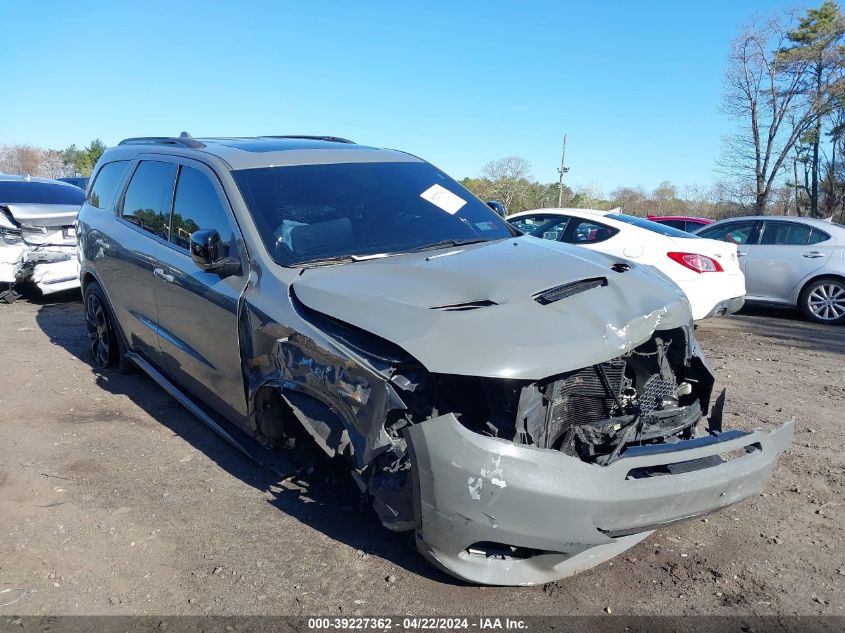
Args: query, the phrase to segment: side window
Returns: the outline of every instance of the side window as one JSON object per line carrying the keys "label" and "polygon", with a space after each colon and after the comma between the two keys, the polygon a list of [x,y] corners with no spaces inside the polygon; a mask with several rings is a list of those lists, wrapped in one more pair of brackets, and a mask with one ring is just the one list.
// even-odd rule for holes
{"label": "side window", "polygon": [[558,217],[548,221],[539,228],[535,229],[531,234],[536,237],[541,237],[548,240],[557,241],[561,240],[566,226],[569,219],[568,217]]}
{"label": "side window", "polygon": [[789,222],[765,221],[759,243],[762,245],[807,245],[809,241],[812,227],[802,224]]}
{"label": "side window", "polygon": [[512,225],[522,232],[533,236],[535,230],[548,223],[553,218],[548,215],[539,215],[537,216],[525,216],[508,220],[511,225]]}
{"label": "side window", "polygon": [[124,196],[121,212],[122,217],[129,222],[163,239],[168,240],[170,202],[177,164],[152,161],[142,161],[134,173]]}
{"label": "side window", "polygon": [[749,241],[754,229],[755,221],[745,221],[743,222],[733,222],[705,229],[697,233],[698,236],[705,238],[719,240],[740,245],[745,244]]}
{"label": "side window", "polygon": [[813,228],[809,239],[808,244],[816,244],[830,239],[830,235],[816,228]]}
{"label": "side window", "polygon": [[618,231],[610,227],[584,219],[573,218],[568,228],[565,241],[572,243],[579,244],[596,243],[604,241],[615,235]]}
{"label": "side window", "polygon": [[90,205],[99,209],[108,209],[113,201],[117,188],[121,182],[127,166],[128,161],[118,161],[104,164],[98,172],[94,181],[93,185],[89,191],[87,200]]}
{"label": "side window", "polygon": [[186,250],[190,248],[191,233],[200,229],[217,229],[223,242],[230,241],[232,232],[226,212],[213,184],[206,175],[196,169],[182,166],[176,188],[171,226],[171,242]]}

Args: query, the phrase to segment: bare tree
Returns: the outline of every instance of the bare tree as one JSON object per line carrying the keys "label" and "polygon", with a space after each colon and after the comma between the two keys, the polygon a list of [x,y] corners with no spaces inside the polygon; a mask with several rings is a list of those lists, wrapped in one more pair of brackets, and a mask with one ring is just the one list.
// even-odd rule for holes
{"label": "bare tree", "polygon": [[488,180],[492,183],[491,196],[499,200],[509,209],[526,195],[532,183],[531,164],[526,160],[516,156],[510,156],[489,162],[482,167],[481,177]]}
{"label": "bare tree", "polygon": [[44,152],[41,148],[30,145],[19,144],[0,147],[0,171],[14,174],[38,176],[43,174]]}
{"label": "bare tree", "polygon": [[43,152],[42,172],[45,177],[52,178],[57,178],[70,175],[68,172],[68,166],[65,164],[60,152],[56,150],[50,149]]}
{"label": "bare tree", "polygon": [[722,161],[722,169],[739,181],[732,188],[735,195],[758,214],[765,213],[770,195],[786,159],[797,141],[815,119],[815,111],[812,101],[802,97],[809,70],[808,62],[794,59],[787,60],[778,52],[785,47],[789,33],[784,19],[757,20],[751,22],[732,43],[725,79],[724,110],[739,122],[739,132],[726,140],[725,156]]}

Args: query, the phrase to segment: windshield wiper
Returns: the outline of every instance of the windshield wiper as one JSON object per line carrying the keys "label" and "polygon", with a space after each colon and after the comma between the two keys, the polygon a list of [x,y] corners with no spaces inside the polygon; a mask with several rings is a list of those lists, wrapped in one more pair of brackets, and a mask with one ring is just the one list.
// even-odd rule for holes
{"label": "windshield wiper", "polygon": [[399,254],[400,253],[376,253],[378,254],[360,255],[341,255],[307,261],[299,265],[304,268],[315,267],[340,263],[349,263],[369,260],[374,259],[384,258]]}
{"label": "windshield wiper", "polygon": [[461,246],[489,241],[484,239],[469,239],[465,240],[453,239],[447,239],[420,246],[413,249],[413,252],[433,250],[441,248]]}

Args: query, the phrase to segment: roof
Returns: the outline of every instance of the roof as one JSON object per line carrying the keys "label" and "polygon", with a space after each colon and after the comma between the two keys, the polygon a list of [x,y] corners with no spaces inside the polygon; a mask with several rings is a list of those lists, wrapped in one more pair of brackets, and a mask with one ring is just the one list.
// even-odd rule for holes
{"label": "roof", "polygon": [[48,178],[28,176],[29,175],[18,175],[8,174],[0,172],[0,182],[30,182],[55,185],[57,186],[70,187],[75,186],[65,182]]}
{"label": "roof", "polygon": [[85,197],[85,191],[72,184],[45,178],[0,174],[0,204],[5,206],[12,205],[38,204],[43,205],[81,205]]}
{"label": "roof", "polygon": [[832,227],[836,230],[845,231],[845,225],[832,222],[830,219],[811,218],[791,216],[752,215],[748,216],[737,216],[720,220],[719,224],[731,221],[758,220],[775,220],[780,221],[801,223],[820,228],[820,229],[829,231]]}
{"label": "roof", "polygon": [[604,216],[613,213],[621,212],[618,208],[610,210],[602,210],[582,208],[539,208],[508,215],[506,219],[510,219],[530,215],[544,214],[555,215],[565,215],[590,214]]}
{"label": "roof", "polygon": [[707,224],[714,223],[715,221],[711,219],[702,217],[692,216],[672,215],[662,216],[650,214],[646,218],[653,221],[658,220],[667,220],[690,221],[699,222]]}
{"label": "roof", "polygon": [[194,138],[189,136],[173,137],[143,137],[126,139],[119,144],[120,149],[162,152],[189,155],[194,152],[213,155],[225,161],[233,170],[287,165],[349,163],[356,162],[420,162],[421,159],[400,151],[376,148],[357,144],[343,138],[331,136],[291,135],[285,136],[235,137],[210,137]]}

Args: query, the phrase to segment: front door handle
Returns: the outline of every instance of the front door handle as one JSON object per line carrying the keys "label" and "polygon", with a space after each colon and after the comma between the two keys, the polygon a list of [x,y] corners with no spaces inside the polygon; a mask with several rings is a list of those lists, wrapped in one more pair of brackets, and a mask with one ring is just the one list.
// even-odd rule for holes
{"label": "front door handle", "polygon": [[739,251],[737,253],[737,257],[745,257],[747,254],[747,252]]}
{"label": "front door handle", "polygon": [[809,258],[818,258],[825,257],[824,253],[823,253],[816,251],[812,251],[808,252],[802,253],[802,257]]}
{"label": "front door handle", "polygon": [[153,275],[159,278],[168,283],[172,283],[174,280],[174,276],[166,273],[164,269],[160,268],[153,269]]}

